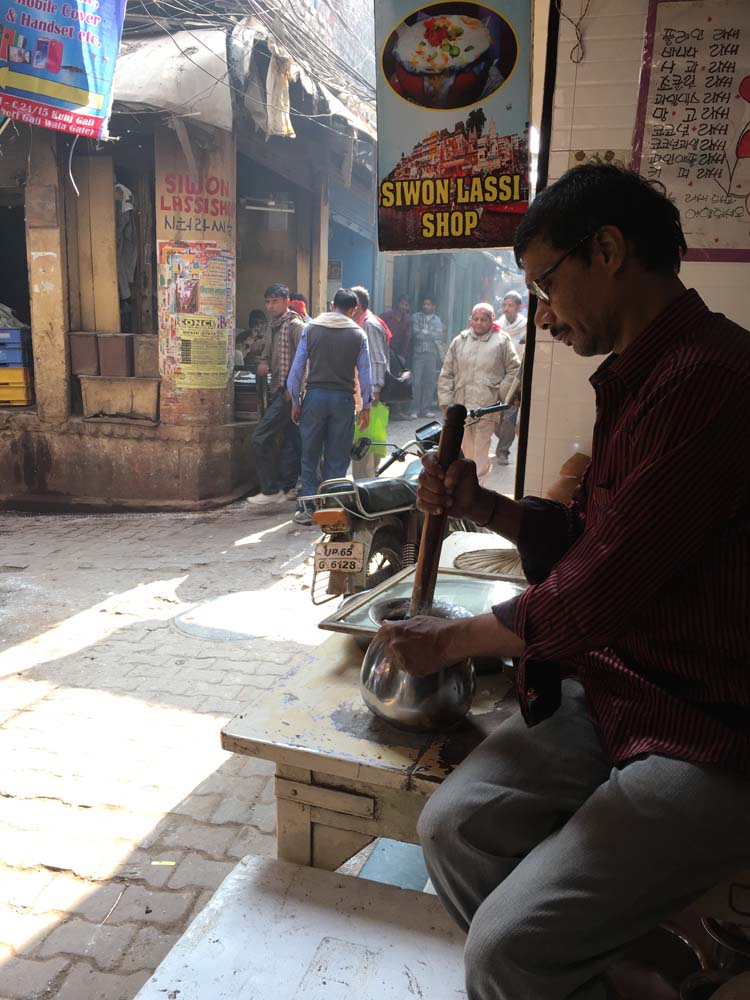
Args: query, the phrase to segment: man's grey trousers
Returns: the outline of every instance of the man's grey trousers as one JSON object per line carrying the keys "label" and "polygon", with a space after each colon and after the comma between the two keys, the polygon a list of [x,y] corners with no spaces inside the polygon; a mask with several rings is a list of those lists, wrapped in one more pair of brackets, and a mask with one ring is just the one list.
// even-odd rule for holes
{"label": "man's grey trousers", "polygon": [[529,730],[518,712],[473,752],[428,801],[418,826],[428,870],[437,892],[454,919],[468,931],[465,956],[468,1000],[604,1000],[606,993],[600,975],[626,945],[750,861],[750,779],[718,768],[650,754],[616,769],[607,760],[588,712],[580,683],[564,680],[562,706],[553,717]]}

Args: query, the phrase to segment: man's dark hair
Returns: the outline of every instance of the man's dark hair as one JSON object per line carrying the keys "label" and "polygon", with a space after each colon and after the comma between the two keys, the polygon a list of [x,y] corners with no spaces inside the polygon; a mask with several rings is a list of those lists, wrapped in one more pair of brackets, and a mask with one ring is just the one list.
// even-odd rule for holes
{"label": "man's dark hair", "polygon": [[248,318],[248,330],[256,323],[261,323],[265,324],[267,321],[266,315],[264,311],[259,309],[254,309],[250,311]]}
{"label": "man's dark hair", "polygon": [[276,283],[267,287],[264,293],[264,298],[271,298],[280,297],[285,299],[289,299],[289,287],[280,283]]}
{"label": "man's dark hair", "polygon": [[368,290],[362,286],[352,286],[351,290],[355,295],[361,308],[365,310],[369,308],[370,299]]}
{"label": "man's dark hair", "polygon": [[306,296],[301,293],[297,292],[290,292],[289,296],[291,300],[296,301],[302,301],[307,308],[308,302]]}
{"label": "man's dark hair", "polygon": [[339,288],[335,294],[333,300],[333,308],[342,312],[346,312],[357,307],[358,301],[358,297],[353,289]]}
{"label": "man's dark hair", "polygon": [[[680,222],[679,211],[669,199],[661,183],[647,181],[635,172],[610,165],[586,164],[569,170],[556,182],[546,188],[534,199],[516,231],[514,250],[517,263],[521,265],[525,251],[534,239],[540,238],[560,250],[566,250],[607,224],[617,227],[632,247],[635,256],[646,271],[673,275],[680,271],[681,256],[687,248]],[[576,253],[590,262],[591,244],[587,240]]]}

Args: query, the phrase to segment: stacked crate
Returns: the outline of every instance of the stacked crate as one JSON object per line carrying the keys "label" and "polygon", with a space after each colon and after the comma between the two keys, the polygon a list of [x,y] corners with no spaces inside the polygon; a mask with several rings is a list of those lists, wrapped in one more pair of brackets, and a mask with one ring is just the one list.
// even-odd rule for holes
{"label": "stacked crate", "polygon": [[26,328],[0,328],[0,406],[27,406],[34,403],[33,375],[33,365],[30,330]]}

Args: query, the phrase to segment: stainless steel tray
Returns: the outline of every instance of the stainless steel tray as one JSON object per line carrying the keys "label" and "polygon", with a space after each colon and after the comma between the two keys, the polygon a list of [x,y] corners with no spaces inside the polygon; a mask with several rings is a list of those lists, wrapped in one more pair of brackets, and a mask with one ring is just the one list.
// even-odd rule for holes
{"label": "stainless steel tray", "polygon": [[[489,612],[494,605],[514,597],[523,592],[526,586],[513,577],[499,578],[441,567],[438,572],[434,599],[461,606],[476,616]],[[377,633],[377,627],[370,616],[370,610],[377,604],[385,600],[410,597],[413,589],[415,566],[410,566],[391,577],[377,587],[355,596],[345,602],[332,614],[319,623],[319,629],[348,633],[361,640],[369,641]]]}

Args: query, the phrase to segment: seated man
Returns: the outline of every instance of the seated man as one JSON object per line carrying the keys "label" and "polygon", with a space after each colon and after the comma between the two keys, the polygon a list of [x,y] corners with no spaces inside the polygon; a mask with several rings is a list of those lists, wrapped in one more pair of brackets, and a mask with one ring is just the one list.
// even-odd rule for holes
{"label": "seated man", "polygon": [[629,943],[747,863],[750,851],[750,462],[744,442],[750,430],[750,334],[704,304],[677,276],[685,246],[677,209],[663,193],[632,172],[590,164],[571,171],[537,196],[517,231],[515,251],[537,305],[536,324],[581,356],[608,355],[591,379],[598,403],[591,464],[570,504],[529,497],[518,503],[479,487],[473,463],[455,462],[445,474],[428,455],[418,495],[422,510],[472,518],[517,543],[530,586],[520,597],[474,619],[450,621],[424,617],[384,624],[380,632],[391,655],[412,673],[431,673],[468,655],[517,656],[520,710],[473,752],[430,799],[418,824],[428,869],[445,907],[468,934],[465,957],[469,1000],[605,1000],[603,972]]}
{"label": "seated man", "polygon": [[268,353],[269,346],[268,337],[268,328],[265,314],[262,310],[254,309],[249,313],[247,329],[237,330],[235,340],[235,366],[244,366],[256,362]]}
{"label": "seated man", "polygon": [[254,309],[249,313],[247,334],[244,344],[243,351],[246,364],[256,362],[269,353],[270,334],[267,319],[263,310]]}

